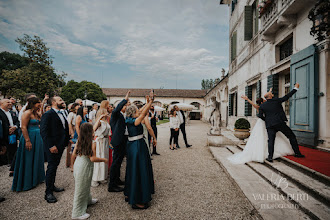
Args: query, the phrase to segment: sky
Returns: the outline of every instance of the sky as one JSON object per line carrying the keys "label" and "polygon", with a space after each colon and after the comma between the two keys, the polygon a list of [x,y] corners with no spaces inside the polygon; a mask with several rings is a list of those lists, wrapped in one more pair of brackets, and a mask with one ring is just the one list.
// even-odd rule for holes
{"label": "sky", "polygon": [[54,58],[53,65],[58,73],[64,72],[68,74],[66,80],[80,81],[85,80],[97,83],[104,88],[150,88],[179,89],[201,89],[201,79],[221,77],[221,68],[228,69],[229,53],[229,10],[227,6],[219,4],[219,0],[69,0],[0,0],[0,51],[6,51],[23,54],[15,41],[16,37],[21,37],[25,34],[40,36],[50,49],[50,53]]}

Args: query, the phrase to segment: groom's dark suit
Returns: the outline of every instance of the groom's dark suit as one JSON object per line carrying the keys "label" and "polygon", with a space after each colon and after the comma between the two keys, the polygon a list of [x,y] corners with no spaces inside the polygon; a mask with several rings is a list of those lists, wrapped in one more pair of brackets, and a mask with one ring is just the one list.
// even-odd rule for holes
{"label": "groom's dark suit", "polygon": [[272,159],[274,152],[274,143],[276,135],[278,131],[282,132],[290,141],[292,148],[296,155],[301,155],[296,137],[292,130],[286,125],[287,118],[283,109],[282,103],[288,100],[293,94],[297,92],[297,89],[293,89],[290,93],[281,98],[277,98],[267,99],[267,101],[260,105],[259,110],[258,117],[265,121],[268,135],[268,153],[269,151],[268,159]]}
{"label": "groom's dark suit", "polygon": [[[44,149],[47,155],[48,165],[46,175],[46,194],[52,194],[55,186],[54,186],[56,175],[57,168],[60,162],[62,154],[66,146],[68,146],[69,140],[69,130],[67,121],[64,116],[65,127],[64,127],[59,115],[61,113],[56,110],[52,109],[45,113],[42,117],[40,127],[40,131],[43,141]],[[58,149],[58,153],[51,153],[49,149],[53,147],[54,145]]]}

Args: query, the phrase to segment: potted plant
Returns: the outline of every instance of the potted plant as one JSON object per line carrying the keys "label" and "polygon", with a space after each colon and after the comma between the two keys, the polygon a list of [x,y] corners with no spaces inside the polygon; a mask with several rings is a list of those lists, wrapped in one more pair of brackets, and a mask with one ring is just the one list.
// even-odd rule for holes
{"label": "potted plant", "polygon": [[250,135],[250,124],[248,120],[244,118],[240,118],[236,120],[234,127],[235,133],[234,131],[234,136],[241,140],[243,142],[240,144],[245,144],[244,139],[248,138]]}

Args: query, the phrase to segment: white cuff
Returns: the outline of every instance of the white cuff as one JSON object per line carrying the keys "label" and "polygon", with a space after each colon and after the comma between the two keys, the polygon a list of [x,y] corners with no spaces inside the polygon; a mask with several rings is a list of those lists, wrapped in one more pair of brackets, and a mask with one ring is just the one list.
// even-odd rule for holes
{"label": "white cuff", "polygon": [[293,88],[298,91],[299,89],[296,87]]}

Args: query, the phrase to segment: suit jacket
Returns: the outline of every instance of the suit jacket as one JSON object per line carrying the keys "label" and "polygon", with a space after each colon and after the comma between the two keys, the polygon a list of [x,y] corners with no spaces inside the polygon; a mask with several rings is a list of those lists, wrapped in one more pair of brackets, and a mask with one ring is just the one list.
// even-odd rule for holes
{"label": "suit jacket", "polygon": [[9,143],[9,138],[8,140],[9,132],[9,125],[10,127],[9,121],[6,114],[5,113],[1,108],[0,111],[0,119],[2,123],[1,122],[2,126],[2,138],[0,140],[0,144],[1,146],[5,146],[8,147]]}
{"label": "suit jacket", "polygon": [[268,99],[267,101],[260,105],[259,110],[258,117],[265,121],[266,125],[266,129],[267,128],[283,123],[287,122],[287,118],[282,106],[282,103],[286,101],[296,93],[297,91],[298,90],[294,89],[289,93],[281,98],[276,98]]}
{"label": "suit jacket", "polygon": [[69,133],[69,129],[68,124],[66,118],[65,121],[65,128],[64,130],[62,122],[57,112],[55,112],[53,108],[45,113],[43,115],[41,119],[40,127],[40,131],[43,141],[44,147],[47,149],[51,148],[55,145],[57,147],[59,151],[64,149],[68,144],[70,139]]}
{"label": "suit jacket", "polygon": [[114,147],[120,145],[124,139],[125,132],[126,128],[126,124],[125,119],[121,112],[122,108],[126,105],[127,101],[126,99],[123,99],[112,112],[111,118],[110,120],[110,124],[112,131],[112,136],[111,143]]}
{"label": "suit jacket", "polygon": [[183,111],[184,110],[180,110],[181,113],[184,121],[183,125],[184,123],[185,125],[186,121],[185,115]]}

